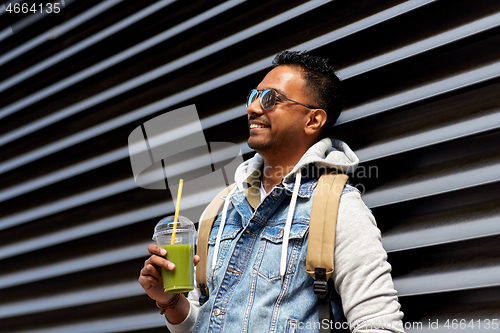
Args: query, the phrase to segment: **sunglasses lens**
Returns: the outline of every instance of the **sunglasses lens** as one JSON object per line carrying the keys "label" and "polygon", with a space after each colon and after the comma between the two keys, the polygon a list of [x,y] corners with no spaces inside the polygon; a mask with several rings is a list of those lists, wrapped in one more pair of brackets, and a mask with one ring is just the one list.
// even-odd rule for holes
{"label": "sunglasses lens", "polygon": [[262,91],[261,100],[261,104],[264,110],[268,110],[272,109],[275,105],[276,101],[276,96],[274,90],[270,89],[269,89]]}
{"label": "sunglasses lens", "polygon": [[247,97],[246,107],[247,105],[247,107],[254,101],[258,98],[259,93],[256,89],[252,89]]}

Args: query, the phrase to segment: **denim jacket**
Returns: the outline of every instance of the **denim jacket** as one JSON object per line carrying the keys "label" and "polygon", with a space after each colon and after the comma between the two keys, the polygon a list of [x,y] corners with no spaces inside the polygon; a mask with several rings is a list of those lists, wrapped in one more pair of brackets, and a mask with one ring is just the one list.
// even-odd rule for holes
{"label": "denim jacket", "polygon": [[[325,139],[312,146],[303,157],[294,170],[261,201],[252,197],[249,189],[239,186],[231,196],[213,272],[212,263],[217,236],[221,223],[221,213],[216,219],[210,234],[207,261],[207,283],[210,293],[208,301],[199,308],[192,296],[190,313],[183,323],[175,325],[166,323],[172,332],[273,332],[319,332],[317,298],[313,290],[313,280],[305,270],[310,212],[318,178],[305,172],[309,166],[335,166],[339,171],[357,163],[357,158],[343,142],[334,141],[334,149],[329,139]],[[343,309],[352,332],[377,332],[386,331],[402,333],[402,315],[390,274],[391,266],[386,262],[387,256],[382,246],[380,232],[371,213],[361,200],[360,193],[351,186],[346,186],[341,197],[337,226],[335,250],[335,270],[332,276],[336,292],[341,296]],[[288,247],[283,246],[283,235],[295,183],[290,181],[296,170],[302,170],[294,213],[291,222]],[[257,156],[241,165],[235,177],[237,184],[261,166],[262,160]],[[283,248],[287,251],[285,275],[280,276],[280,263]],[[334,306],[334,317],[341,315],[339,308]]]}
{"label": "denim jacket", "polygon": [[[207,282],[210,292],[210,298],[200,309],[194,332],[295,332],[298,324],[313,327],[318,321],[317,298],[313,291],[313,280],[305,270],[305,264],[307,248],[307,237],[313,193],[318,179],[307,179],[301,183],[289,238],[286,274],[282,283],[280,276],[280,261],[283,238],[283,231],[290,201],[292,184],[286,187],[282,186],[275,187],[255,210],[250,205],[243,192],[235,193],[231,198],[232,207],[228,210],[226,224],[223,231],[215,271],[211,272],[214,245],[220,223],[220,215],[216,220],[209,239]],[[314,329],[309,332],[318,332]]]}

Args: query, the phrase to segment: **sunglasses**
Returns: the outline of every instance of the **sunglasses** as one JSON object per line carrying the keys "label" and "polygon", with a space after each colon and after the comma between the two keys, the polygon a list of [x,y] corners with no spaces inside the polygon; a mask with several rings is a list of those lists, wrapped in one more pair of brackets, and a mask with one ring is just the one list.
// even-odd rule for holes
{"label": "sunglasses", "polygon": [[309,106],[293,100],[287,98],[283,96],[278,95],[277,91],[274,89],[252,89],[247,97],[246,105],[247,107],[252,103],[260,96],[260,104],[262,108],[267,111],[273,108],[276,104],[278,98],[286,100],[306,107],[310,109],[315,109],[315,107]]}

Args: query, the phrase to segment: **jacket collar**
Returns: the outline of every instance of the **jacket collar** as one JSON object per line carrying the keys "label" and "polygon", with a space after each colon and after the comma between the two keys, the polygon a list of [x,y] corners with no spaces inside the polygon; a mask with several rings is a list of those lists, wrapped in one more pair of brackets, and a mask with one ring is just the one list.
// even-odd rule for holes
{"label": "jacket collar", "polygon": [[[243,183],[244,188],[243,193],[254,210],[261,202],[260,187],[261,182],[260,177],[261,173],[259,169],[252,172]],[[311,165],[303,170],[302,173],[303,174],[301,184],[299,189],[298,196],[304,198],[310,198],[317,184],[317,180],[319,177],[319,171]],[[277,186],[284,188],[288,195],[292,195],[295,183],[283,183],[283,181]],[[278,188],[273,191],[280,191]]]}
{"label": "jacket collar", "polygon": [[260,190],[260,185],[261,181],[260,178],[261,174],[260,169],[256,169],[247,177],[243,184],[243,188],[244,188],[243,192],[249,203],[252,207],[254,209],[259,205],[261,201]]}

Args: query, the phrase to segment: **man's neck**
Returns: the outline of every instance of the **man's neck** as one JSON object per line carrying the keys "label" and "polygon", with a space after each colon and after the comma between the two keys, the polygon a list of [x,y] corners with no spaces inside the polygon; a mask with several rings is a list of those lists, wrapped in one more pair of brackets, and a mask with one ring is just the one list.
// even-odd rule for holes
{"label": "man's neck", "polygon": [[275,166],[267,165],[264,163],[262,176],[261,180],[264,190],[268,193],[273,187],[281,182],[284,176],[285,176],[292,170],[294,166]]}
{"label": "man's neck", "polygon": [[289,156],[278,158],[268,158],[264,157],[264,161],[261,180],[264,190],[268,193],[275,185],[279,184],[286,175],[292,171],[295,166],[299,161],[303,154],[293,156]]}
{"label": "man's neck", "polygon": [[311,146],[318,141],[311,141],[309,145],[303,140],[304,144],[299,147],[294,147],[286,150],[282,149],[274,152],[266,151],[255,149],[260,154],[264,161],[261,180],[264,190],[268,193],[275,185],[279,184],[286,175],[290,173],[306,152]]}

